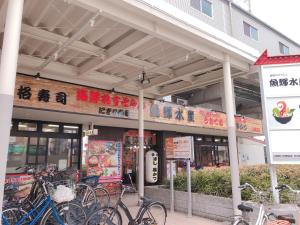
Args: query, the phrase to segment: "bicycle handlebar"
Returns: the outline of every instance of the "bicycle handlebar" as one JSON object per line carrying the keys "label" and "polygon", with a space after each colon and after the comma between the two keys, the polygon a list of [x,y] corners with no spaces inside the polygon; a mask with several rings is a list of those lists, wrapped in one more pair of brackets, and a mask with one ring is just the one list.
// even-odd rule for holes
{"label": "bicycle handlebar", "polygon": [[285,189],[287,189],[292,192],[298,194],[300,194],[300,190],[296,190],[292,188],[288,185],[284,184],[280,185],[279,184],[276,188],[275,186],[275,189],[281,191]]}
{"label": "bicycle handlebar", "polygon": [[261,192],[256,190],[251,184],[247,183],[244,184],[239,186],[239,187],[241,190],[249,188],[255,193],[261,193]]}

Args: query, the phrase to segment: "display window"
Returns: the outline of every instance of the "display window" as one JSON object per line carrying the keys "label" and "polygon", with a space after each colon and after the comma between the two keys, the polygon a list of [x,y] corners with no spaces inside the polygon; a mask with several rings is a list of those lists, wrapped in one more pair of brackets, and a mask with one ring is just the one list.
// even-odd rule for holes
{"label": "display window", "polygon": [[80,168],[80,157],[81,127],[80,125],[74,125],[36,121],[32,121],[14,120],[12,126],[8,154],[7,169],[7,173],[18,173],[23,171],[16,171],[16,167],[21,167],[26,165],[43,166],[51,164],[55,164],[58,169],[64,169],[68,167]]}

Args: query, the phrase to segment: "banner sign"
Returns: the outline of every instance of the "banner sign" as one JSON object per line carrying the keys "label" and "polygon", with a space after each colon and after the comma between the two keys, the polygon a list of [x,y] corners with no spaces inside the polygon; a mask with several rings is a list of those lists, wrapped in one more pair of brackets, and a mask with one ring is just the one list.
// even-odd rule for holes
{"label": "banner sign", "polygon": [[[110,91],[62,82],[45,79],[36,80],[35,78],[30,76],[18,75],[16,82],[14,106],[25,107],[42,110],[49,110],[90,115],[137,120],[138,118],[138,97],[124,94],[110,92]],[[227,130],[226,114],[221,112],[216,112],[208,109],[197,107],[187,107],[171,103],[148,99],[144,99],[144,117],[145,121],[163,123],[177,125],[198,127],[210,129]],[[261,121],[244,117],[240,117],[236,116],[237,131],[252,134],[262,134],[262,129]]]}
{"label": "banner sign", "polygon": [[193,160],[194,156],[193,154],[194,152],[194,143],[193,138],[192,136],[188,136],[186,137],[180,137],[170,138],[166,138],[165,143],[166,158],[169,159],[189,159]]}
{"label": "banner sign", "polygon": [[261,86],[263,102],[264,114],[266,129],[266,134],[268,142],[271,164],[300,164],[300,153],[299,142],[298,140],[300,136],[300,63],[295,64],[282,64],[262,66],[261,71]]}

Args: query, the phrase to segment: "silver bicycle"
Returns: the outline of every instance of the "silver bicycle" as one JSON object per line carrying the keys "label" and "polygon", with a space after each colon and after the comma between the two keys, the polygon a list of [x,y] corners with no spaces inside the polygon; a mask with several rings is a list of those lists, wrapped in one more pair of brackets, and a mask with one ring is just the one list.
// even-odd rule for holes
{"label": "silver bicycle", "polygon": [[[251,184],[246,183],[238,187],[242,190],[248,189],[252,190],[255,195],[259,198],[259,212],[255,225],[266,225],[268,220],[268,216],[263,203],[263,198],[265,197],[265,193],[261,191],[257,191]],[[240,211],[242,211],[242,216],[240,216],[234,221],[233,225],[247,225],[251,224],[249,218],[248,214],[253,212],[254,208],[251,205],[243,203],[237,206]]]}

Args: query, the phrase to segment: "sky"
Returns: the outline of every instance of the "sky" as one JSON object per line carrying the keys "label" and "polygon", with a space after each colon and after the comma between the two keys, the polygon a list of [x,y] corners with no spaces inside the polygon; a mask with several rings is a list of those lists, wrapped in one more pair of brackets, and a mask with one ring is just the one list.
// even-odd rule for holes
{"label": "sky", "polygon": [[252,12],[255,16],[259,18],[277,30],[284,34],[288,37],[300,44],[300,24],[299,26],[300,18],[300,0],[251,0],[251,4]]}

